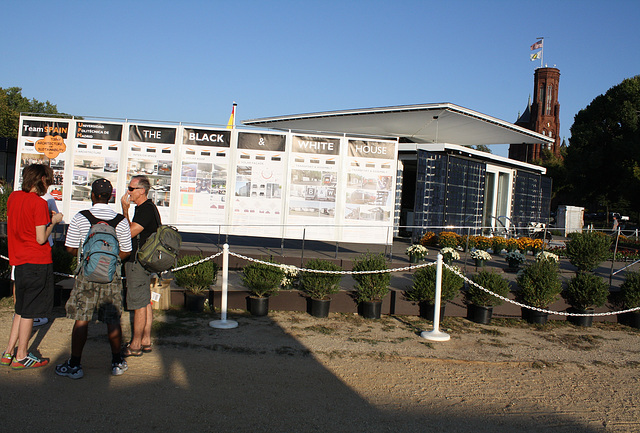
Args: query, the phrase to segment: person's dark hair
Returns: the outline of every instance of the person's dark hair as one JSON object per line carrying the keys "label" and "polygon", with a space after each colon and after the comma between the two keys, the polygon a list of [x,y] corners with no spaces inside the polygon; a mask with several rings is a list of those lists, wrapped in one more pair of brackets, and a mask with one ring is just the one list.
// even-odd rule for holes
{"label": "person's dark hair", "polygon": [[112,196],[112,194],[110,193],[102,193],[98,194],[94,192],[92,192],[93,195],[96,203],[108,203]]}
{"label": "person's dark hair", "polygon": [[26,192],[30,192],[32,188],[36,187],[36,192],[39,196],[43,196],[47,191],[48,187],[53,183],[53,171],[49,166],[42,164],[32,164],[24,167],[22,174],[22,191]]}
{"label": "person's dark hair", "polygon": [[151,186],[149,180],[147,176],[141,175],[135,175],[137,176],[133,176],[131,180],[136,179],[138,180],[138,186],[144,188],[145,194],[149,192]]}

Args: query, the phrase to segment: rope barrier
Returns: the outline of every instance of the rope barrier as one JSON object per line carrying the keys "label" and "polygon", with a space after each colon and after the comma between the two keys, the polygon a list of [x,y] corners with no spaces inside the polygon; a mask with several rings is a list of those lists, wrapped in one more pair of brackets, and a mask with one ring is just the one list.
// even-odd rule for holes
{"label": "rope barrier", "polygon": [[[443,263],[444,266],[470,284],[504,301],[515,305],[521,307],[544,313],[566,316],[587,317],[591,316],[595,317],[622,314],[640,310],[640,307],[633,308],[625,310],[600,313],[574,313],[549,310],[531,306],[510,299],[495,293],[479,285],[462,274],[454,267]],[[331,274],[349,275],[360,274],[389,273],[394,272],[407,271],[436,265],[436,262],[428,263],[405,267],[382,270],[364,271],[330,271],[302,268],[291,265],[286,265],[264,261],[252,258],[235,253],[229,251],[229,254],[242,259],[284,269],[295,269],[300,272],[324,273]]]}
{"label": "rope barrier", "polygon": [[[293,269],[299,272],[320,273],[344,275],[372,274],[381,273],[388,273],[410,271],[436,265],[436,262],[420,264],[396,268],[392,268],[383,270],[357,271],[334,271],[303,268],[299,268],[295,266],[269,262],[253,258],[229,251],[229,255],[248,261],[262,264],[288,270]],[[544,313],[565,316],[587,317],[591,316],[596,317],[622,314],[630,312],[639,311],[640,307],[637,307],[624,310],[599,313],[573,313],[562,311],[557,311],[540,308],[527,305],[497,294],[476,283],[472,280],[464,275],[456,268],[447,264],[443,263],[444,266],[470,284],[505,302],[524,308]],[[191,263],[169,270],[173,273],[201,263],[214,259],[224,253],[221,251],[196,262]],[[54,272],[54,275],[61,276],[68,278],[75,278],[75,275]],[[4,255],[0,255],[0,258],[9,261]]]}

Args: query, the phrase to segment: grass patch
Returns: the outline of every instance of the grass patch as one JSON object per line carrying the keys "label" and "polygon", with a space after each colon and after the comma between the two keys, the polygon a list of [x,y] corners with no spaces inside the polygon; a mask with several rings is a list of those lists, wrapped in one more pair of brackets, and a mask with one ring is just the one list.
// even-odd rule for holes
{"label": "grass patch", "polygon": [[326,326],[318,325],[314,325],[310,326],[303,328],[303,330],[318,333],[326,335],[330,335],[336,332],[336,329],[330,328]]}

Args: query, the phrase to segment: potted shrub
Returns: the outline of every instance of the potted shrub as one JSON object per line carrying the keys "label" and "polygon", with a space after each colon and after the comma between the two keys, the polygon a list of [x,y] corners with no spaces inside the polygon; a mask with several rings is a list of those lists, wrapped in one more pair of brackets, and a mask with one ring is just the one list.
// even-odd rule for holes
{"label": "potted shrub", "polygon": [[405,252],[410,258],[410,263],[417,263],[425,257],[428,253],[427,248],[419,244],[415,244],[408,247]]}
{"label": "potted shrub", "polygon": [[440,253],[443,257],[443,262],[448,265],[450,265],[451,264],[453,260],[459,260],[460,258],[460,254],[453,248],[449,247],[445,247],[440,250]]}
{"label": "potted shrub", "polygon": [[[486,291],[471,284],[469,288],[465,293],[465,300],[467,304],[467,318],[477,323],[486,324],[490,322],[492,315],[493,307],[503,304],[503,300],[490,294]],[[490,271],[482,270],[471,279],[480,286],[498,295],[505,297],[509,294],[509,282],[497,273]]]}
{"label": "potted shrub", "polygon": [[599,266],[600,263],[608,259],[610,255],[610,248],[612,240],[610,237],[600,232],[587,232],[579,233],[575,232],[568,235],[569,240],[566,244],[566,253],[571,264],[575,266],[578,270],[584,272],[590,272]]}
{"label": "potted shrub", "polygon": [[204,257],[201,255],[186,255],[178,258],[177,263],[177,267],[198,263],[196,264],[174,272],[175,284],[186,289],[185,294],[185,307],[188,311],[201,312],[204,310],[204,304],[207,298],[206,293],[210,290],[210,286],[215,284],[218,269],[218,265],[210,259],[199,263]]}
{"label": "potted shrub", "polygon": [[[0,259],[0,298],[7,297],[12,295],[11,280],[10,278],[11,274],[11,268],[8,260]],[[0,237],[0,252],[3,256],[8,257],[8,247],[7,236],[3,237]]]}
{"label": "potted shrub", "polygon": [[[566,289],[562,294],[563,297],[572,307],[570,312],[584,314],[593,313],[595,308],[603,305],[607,300],[609,293],[609,289],[607,285],[601,277],[588,273],[579,273],[570,280]],[[593,316],[568,316],[568,320],[579,326],[591,326],[593,321]]]}
{"label": "potted shrub", "polygon": [[[312,316],[317,317],[327,317],[329,311],[331,298],[330,295],[337,293],[340,288],[339,286],[342,275],[335,273],[320,273],[304,271],[300,273],[299,287],[309,298],[309,311]],[[326,260],[318,259],[313,259],[308,261],[305,267],[309,269],[328,271],[340,271],[343,269],[335,264]]]}
{"label": "potted shrub", "polygon": [[485,264],[485,262],[492,259],[491,255],[486,251],[479,249],[475,249],[477,250],[472,251],[470,255],[473,260],[474,258],[476,265],[476,267],[483,267]]}
{"label": "potted shrub", "polygon": [[284,272],[280,265],[274,263],[273,265],[255,262],[252,262],[243,268],[243,275],[242,280],[243,284],[249,291],[249,295],[247,299],[248,310],[252,315],[259,316],[267,315],[269,297],[275,295],[278,291],[284,276]]}
{"label": "potted shrub", "polygon": [[475,248],[479,250],[485,250],[485,251],[492,247],[493,242],[491,238],[484,236],[475,236],[474,242],[475,244]]}
{"label": "potted shrub", "polygon": [[[635,272],[631,271],[626,274],[625,279],[620,288],[620,297],[624,309],[631,309],[640,307],[640,272]],[[618,315],[619,322],[635,328],[640,328],[640,310],[636,310]]]}
{"label": "potted shrub", "polygon": [[[404,292],[405,299],[419,306],[421,317],[433,320],[433,313],[435,301],[436,266],[430,266],[416,270],[414,274],[412,287]],[[444,317],[445,302],[454,299],[463,286],[464,280],[453,271],[443,266],[442,272],[441,295],[441,312],[440,317]]]}
{"label": "potted shrub", "polygon": [[[58,306],[65,305],[71,293],[71,287],[65,288],[60,283],[65,280],[73,277],[77,264],[77,255],[72,255],[68,253],[65,247],[61,244],[55,243],[52,248],[52,257],[54,276],[54,306]],[[64,275],[70,275],[68,277]]]}
{"label": "potted shrub", "polygon": [[[354,296],[359,305],[359,313],[366,318],[380,318],[381,314],[381,305],[383,298],[387,295],[391,278],[391,274],[387,272],[385,273],[352,274],[352,276],[356,282]],[[366,253],[355,259],[353,265],[352,271],[378,271],[388,269],[386,258],[381,254]]]}
{"label": "potted shrub", "polygon": [[0,236],[7,236],[7,201],[9,196],[13,191],[10,184],[4,183],[0,187]]}
{"label": "potted shrub", "polygon": [[[529,306],[545,309],[551,304],[559,299],[559,295],[562,290],[562,284],[560,279],[559,270],[557,263],[545,260],[543,261],[533,262],[524,268],[518,276],[517,281],[519,288],[517,295],[518,299],[523,303]],[[545,324],[548,318],[548,314],[525,308],[522,309],[523,318],[531,323]]]}
{"label": "potted shrub", "polygon": [[505,255],[505,259],[507,262],[511,270],[517,270],[520,266],[526,262],[526,258],[524,254],[516,251],[510,251]]}

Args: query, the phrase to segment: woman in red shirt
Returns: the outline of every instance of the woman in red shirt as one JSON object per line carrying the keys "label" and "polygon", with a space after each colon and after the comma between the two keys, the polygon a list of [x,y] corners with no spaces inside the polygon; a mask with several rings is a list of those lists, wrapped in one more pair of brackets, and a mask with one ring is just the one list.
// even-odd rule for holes
{"label": "woman in red shirt", "polygon": [[48,240],[54,226],[62,220],[63,214],[57,213],[49,214],[47,202],[41,198],[53,181],[53,171],[48,165],[32,164],[23,169],[22,191],[13,191],[7,202],[7,222],[8,248],[10,265],[15,266],[15,313],[7,347],[0,360],[0,365],[10,365],[14,370],[45,366],[49,362],[26,351],[33,327],[33,318],[50,316],[53,303],[53,292],[54,288],[51,249]]}

